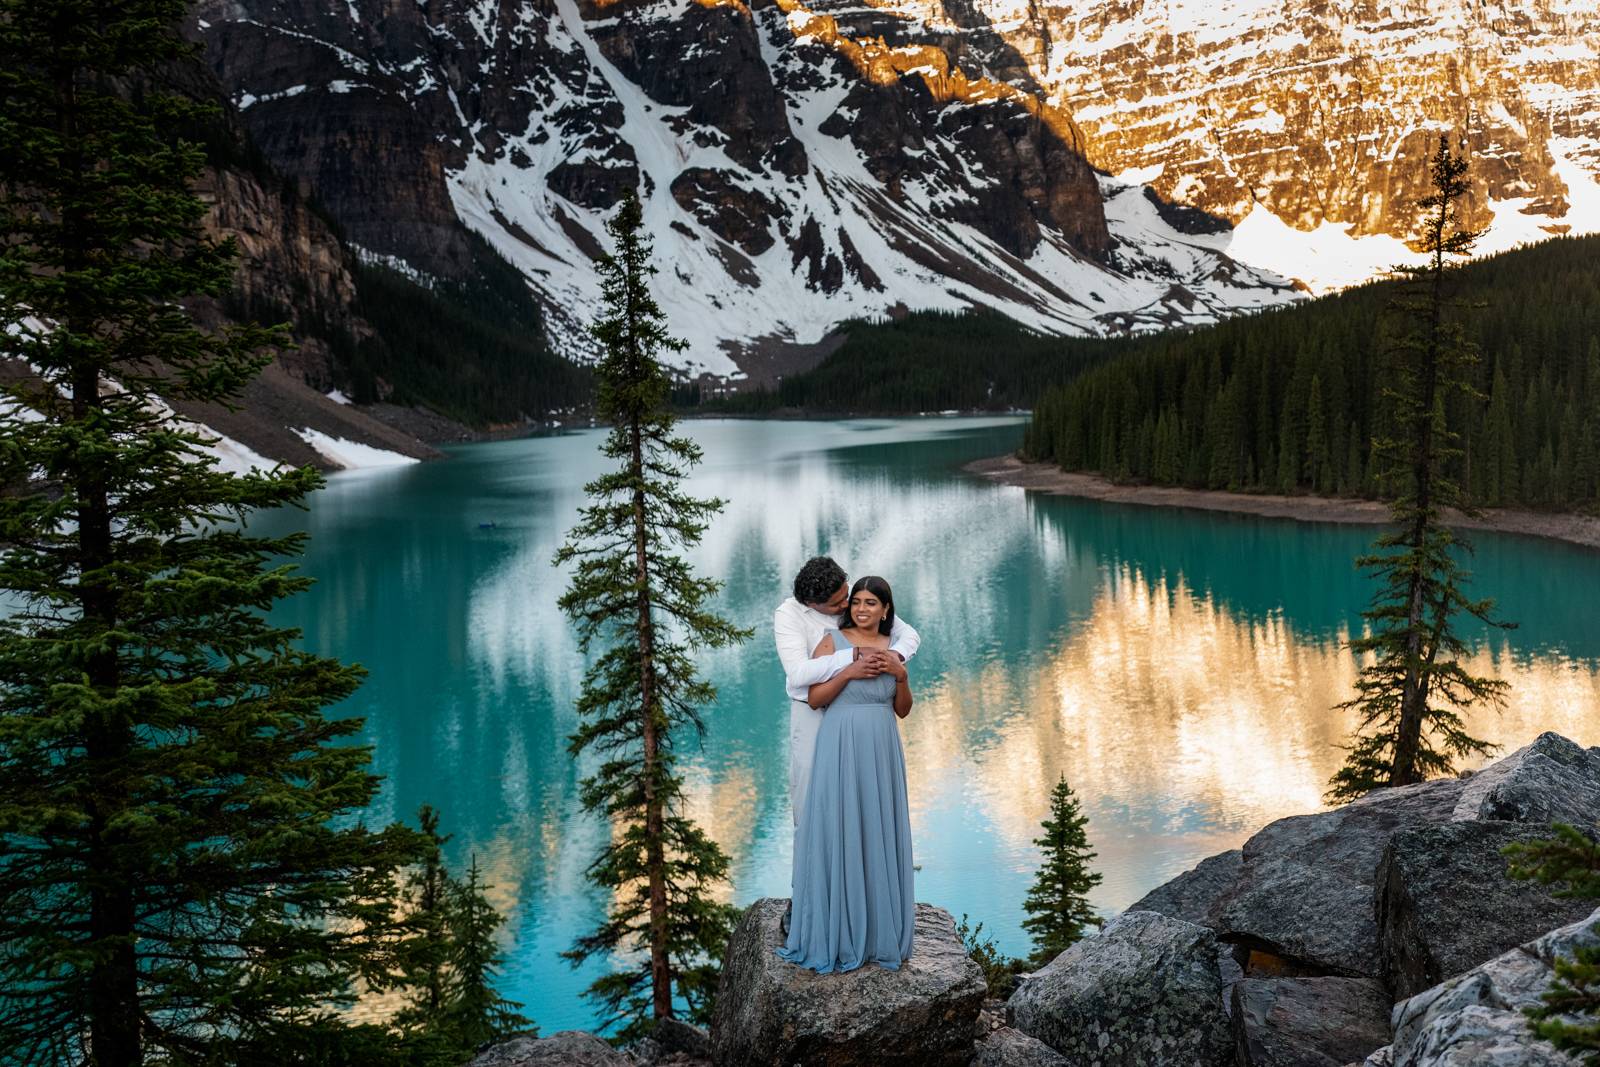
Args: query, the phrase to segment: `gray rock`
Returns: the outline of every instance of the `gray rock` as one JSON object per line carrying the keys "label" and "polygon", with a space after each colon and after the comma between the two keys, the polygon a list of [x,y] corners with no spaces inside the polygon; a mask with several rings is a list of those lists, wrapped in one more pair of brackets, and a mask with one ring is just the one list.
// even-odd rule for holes
{"label": "gray rock", "polygon": [[1070,1062],[1046,1044],[1011,1027],[1002,1027],[991,1031],[977,1042],[969,1067],[1070,1067]]}
{"label": "gray rock", "polygon": [[1580,827],[1591,827],[1600,813],[1600,748],[1586,749],[1554,732],[1545,732],[1528,745],[1487,766],[1469,778],[1452,816],[1455,821],[1492,820],[1542,824],[1563,822]]}
{"label": "gray rock", "polygon": [[544,1038],[515,1037],[499,1043],[480,1053],[468,1063],[467,1067],[631,1067],[631,1060],[599,1037],[582,1031],[562,1031]]}
{"label": "gray rock", "polygon": [[1073,945],[1040,971],[1024,979],[1007,1004],[1013,1026],[1053,1047],[1071,1062],[1116,1067],[1219,1067],[1232,1061],[1230,1034],[1221,1001],[1222,981],[1217,968],[1217,945],[1210,929],[1154,912],[1129,910],[1109,923],[1103,930]]}
{"label": "gray rock", "polygon": [[1329,812],[1280,819],[1264,828],[1244,844],[1240,874],[1234,887],[1218,899],[1209,918],[1220,939],[1283,958],[1292,968],[1352,977],[1379,977],[1380,971],[1374,899],[1377,866],[1390,836],[1398,830],[1447,821],[1456,808],[1466,783],[1455,778],[1380,791]]}
{"label": "gray rock", "polygon": [[1384,853],[1378,875],[1378,921],[1384,975],[1397,998],[1404,999],[1489,960],[1549,930],[1584,917],[1593,905],[1553,895],[1551,887],[1508,878],[1506,857],[1500,851],[1506,844],[1548,838],[1546,826],[1507,822],[1455,822],[1395,833]]}
{"label": "gray rock", "polygon": [[778,958],[778,926],[786,901],[767,897],[750,906],[735,932],[725,956],[711,1031],[713,1062],[726,1067],[819,1062],[839,1067],[857,1064],[913,1065],[919,1067],[965,1064],[972,1053],[974,1027],[987,991],[981,972],[969,956],[947,911],[918,903],[912,956],[896,972],[869,965],[845,974],[821,975]]}
{"label": "gray rock", "polygon": [[634,1067],[709,1067],[711,1060],[710,1039],[705,1030],[679,1019],[668,1019],[657,1023],[650,1035],[629,1045],[626,1051]]}
{"label": "gray rock", "polygon": [[1238,1064],[1242,1067],[1337,1067],[1360,1060],[1388,1042],[1391,1000],[1381,982],[1374,979],[1330,978],[1303,978],[1243,979],[1232,989],[1232,1022]]}
{"label": "gray rock", "polygon": [[1578,921],[1561,927],[1396,1005],[1393,1011],[1392,1067],[1465,1067],[1491,1063],[1498,1067],[1577,1067],[1578,1062],[1530,1033],[1522,1009],[1537,1005],[1552,981],[1554,959],[1571,955],[1579,945],[1600,945],[1600,934],[1593,929],[1600,923],[1600,909]]}
{"label": "gray rock", "polygon": [[710,1059],[711,1049],[709,1034],[703,1029],[680,1019],[667,1019],[657,1023],[650,1036],[666,1053],[676,1053],[701,1058]]}
{"label": "gray rock", "polygon": [[1349,1067],[1393,1067],[1392,1046],[1385,1046],[1374,1052],[1359,1064],[1353,1064]]}
{"label": "gray rock", "polygon": [[1218,900],[1234,887],[1243,868],[1243,850],[1235,849],[1205,859],[1196,866],[1153,890],[1127,909],[1131,911],[1152,911],[1200,925],[1208,925],[1212,911]]}

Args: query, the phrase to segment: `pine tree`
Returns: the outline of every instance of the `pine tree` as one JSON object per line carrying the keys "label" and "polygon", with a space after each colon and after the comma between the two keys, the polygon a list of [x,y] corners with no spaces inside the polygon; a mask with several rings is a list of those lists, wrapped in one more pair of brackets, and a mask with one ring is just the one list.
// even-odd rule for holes
{"label": "pine tree", "polygon": [[216,466],[206,434],[176,418],[163,400],[230,403],[269,360],[279,333],[252,326],[202,330],[183,301],[228,293],[236,249],[203,233],[204,203],[190,190],[204,157],[177,132],[202,126],[209,112],[165,88],[165,74],[195,57],[177,33],[181,1],[0,0],[0,355],[37,370],[0,388],[0,591],[19,609],[0,620],[0,1017],[0,1061],[34,1063],[287,1062],[310,1051],[330,1059],[350,1031],[339,1016],[357,982],[387,983],[396,869],[417,855],[416,835],[397,825],[377,833],[352,820],[377,792],[367,747],[348,743],[362,723],[322,713],[356,689],[361,669],[294,648],[299,633],[267,622],[271,605],[310,584],[280,559],[300,553],[302,537],[253,537],[244,522],[253,511],[298,502],[321,483],[312,468],[231,475]]}
{"label": "pine tree", "polygon": [[1444,508],[1472,509],[1446,470],[1460,450],[1444,415],[1452,395],[1475,395],[1468,378],[1478,352],[1449,312],[1463,306],[1445,293],[1455,259],[1468,254],[1477,235],[1458,226],[1458,200],[1467,193],[1466,164],[1442,138],[1430,168],[1433,193],[1421,199],[1426,265],[1400,270],[1412,281],[1390,305],[1402,324],[1391,344],[1395,381],[1387,392],[1398,436],[1374,441],[1374,453],[1395,490],[1390,512],[1397,529],[1382,535],[1358,564],[1376,576],[1380,587],[1367,611],[1368,634],[1349,643],[1356,655],[1367,658],[1356,683],[1357,695],[1339,707],[1357,711],[1361,728],[1330,788],[1330,798],[1349,799],[1382,787],[1410,784],[1453,769],[1453,759],[1489,752],[1491,746],[1466,732],[1459,709],[1479,702],[1500,705],[1506,683],[1473,675],[1460,663],[1467,650],[1454,622],[1463,612],[1493,626],[1491,601],[1469,599],[1462,590],[1467,577],[1456,557],[1471,547],[1441,521]]}
{"label": "pine tree", "polygon": [[522,1005],[499,996],[491,983],[504,961],[495,942],[495,933],[505,920],[489,903],[474,853],[464,882],[454,880],[450,887],[450,964],[454,979],[453,997],[444,1015],[445,1029],[458,1042],[461,1053],[457,1063],[484,1044],[518,1031],[532,1031],[531,1022],[517,1011]]}
{"label": "pine tree", "polygon": [[[1571,958],[1557,958],[1554,962],[1555,981],[1539,1007],[1529,1011],[1536,1033],[1590,1065],[1600,1065],[1600,946],[1579,947]],[[1555,837],[1544,841],[1509,845],[1504,851],[1511,859],[1510,876],[1561,887],[1554,895],[1575,898],[1600,899],[1600,842],[1569,825],[1554,824]]]}
{"label": "pine tree", "polygon": [[691,1019],[706,1020],[734,910],[711,899],[712,886],[725,879],[728,861],[721,848],[683,813],[682,779],[676,768],[676,745],[683,735],[704,733],[697,709],[715,699],[715,689],[695,672],[691,649],[727,647],[750,636],[707,608],[721,583],[698,577],[675,551],[695,545],[723,501],[690,497],[678,485],[702,454],[698,446],[674,432],[674,419],[664,405],[670,384],[658,354],[683,350],[684,343],[669,336],[650,290],[650,249],[637,200],[629,195],[608,225],[615,251],[600,261],[605,311],[593,331],[604,352],[597,370],[599,414],[612,425],[601,452],[620,466],[585,486],[590,501],[555,562],[577,567],[560,605],[575,624],[583,650],[601,649],[586,672],[578,708],[583,724],[570,740],[573,754],[595,753],[602,761],[582,784],[582,805],[612,821],[611,836],[588,874],[613,900],[606,920],[565,955],[576,964],[595,955],[640,959],[639,966],[605,975],[588,989],[607,1011],[606,1026],[623,1023],[622,1036],[636,1036],[677,1013],[675,997],[686,1003]]}
{"label": "pine tree", "polygon": [[462,1052],[471,1052],[448,1026],[445,1018],[456,994],[451,962],[453,933],[452,880],[445,865],[442,850],[449,837],[438,833],[438,814],[427,804],[419,810],[419,823],[425,843],[422,857],[406,879],[405,937],[397,954],[400,982],[408,1001],[391,1022],[400,1031],[409,1062],[416,1064],[454,1064],[460,1062]]}
{"label": "pine tree", "polygon": [[1307,482],[1315,492],[1324,493],[1331,491],[1332,468],[1322,387],[1320,377],[1313,374],[1310,386],[1307,417],[1306,462]]}
{"label": "pine tree", "polygon": [[1045,852],[1043,861],[1023,905],[1029,916],[1021,925],[1031,933],[1035,948],[1032,960],[1041,966],[1084,937],[1088,928],[1102,925],[1088,901],[1087,894],[1103,880],[1100,874],[1089,869],[1089,862],[1097,855],[1089,848],[1085,829],[1087,818],[1063,775],[1052,791],[1049,816],[1042,823],[1043,834],[1033,842]]}

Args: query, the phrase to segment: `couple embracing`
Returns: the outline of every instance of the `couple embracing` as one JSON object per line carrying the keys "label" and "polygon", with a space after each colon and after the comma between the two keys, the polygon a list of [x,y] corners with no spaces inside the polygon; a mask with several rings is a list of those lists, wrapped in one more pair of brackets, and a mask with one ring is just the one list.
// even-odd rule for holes
{"label": "couple embracing", "polygon": [[795,823],[791,910],[787,915],[782,957],[822,973],[849,971],[869,962],[894,970],[911,954],[914,920],[913,864],[905,769],[897,722],[911,711],[912,697],[907,664],[920,643],[916,631],[896,617],[892,589],[884,579],[869,575],[850,585],[842,568],[829,557],[809,559],[795,578],[792,596],[776,609],[774,633],[790,699],[790,787]]}

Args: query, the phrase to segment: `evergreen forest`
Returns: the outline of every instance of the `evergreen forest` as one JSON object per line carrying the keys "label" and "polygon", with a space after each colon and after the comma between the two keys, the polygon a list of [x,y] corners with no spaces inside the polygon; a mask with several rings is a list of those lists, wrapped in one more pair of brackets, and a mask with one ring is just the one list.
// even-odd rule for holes
{"label": "evergreen forest", "polygon": [[[1391,432],[1392,406],[1386,386],[1395,377],[1385,345],[1396,326],[1385,310],[1397,282],[1377,282],[1330,297],[1232,320],[1202,330],[1149,337],[1117,352],[1069,382],[1045,390],[1038,400],[1023,450],[1026,457],[1123,481],[1241,491],[1380,496],[1371,443]],[[1562,238],[1480,260],[1453,271],[1454,297],[1477,306],[1456,316],[1467,338],[1482,350],[1468,389],[1450,399],[1445,419],[1461,439],[1448,471],[1474,505],[1593,511],[1600,503],[1600,238]]]}
{"label": "evergreen forest", "polygon": [[846,321],[837,328],[848,336],[844,344],[811,370],[784,378],[775,388],[762,388],[725,397],[702,399],[698,386],[680,388],[673,399],[700,414],[908,414],[949,411],[1008,410],[1030,407],[1047,388],[1069,381],[1090,364],[1136,347],[1131,341],[1056,337],[1038,334],[995,312],[917,311],[896,319]]}

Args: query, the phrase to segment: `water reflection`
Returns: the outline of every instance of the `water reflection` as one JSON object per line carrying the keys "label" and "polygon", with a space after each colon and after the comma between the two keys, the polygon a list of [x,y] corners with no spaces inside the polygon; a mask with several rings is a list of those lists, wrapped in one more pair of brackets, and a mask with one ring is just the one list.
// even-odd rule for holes
{"label": "water reflection", "polygon": [[[701,664],[722,691],[704,747],[684,754],[690,811],[733,857],[733,901],[787,893],[791,834],[787,801],[786,706],[771,644],[771,612],[801,561],[818,550],[836,555],[853,574],[882,573],[926,641],[912,667],[920,703],[904,726],[921,898],[982,919],[1008,952],[1024,951],[1020,905],[1038,858],[1032,842],[1056,776],[1065,773],[1083,799],[1104,879],[1094,902],[1113,911],[1207,855],[1234,846],[1271,818],[1316,809],[1351,721],[1330,707],[1350,692],[1356,667],[1340,644],[1358,620],[1368,588],[1349,567],[1372,531],[1030,496],[959,475],[962,461],[1012,449],[1021,433],[1016,419],[819,423],[692,423],[707,456],[690,489],[729,500],[694,557],[696,566],[727,581],[720,609],[757,632],[746,647],[705,653]],[[577,812],[577,784],[586,769],[566,751],[583,664],[556,602],[565,580],[549,563],[582,502],[581,485],[601,469],[594,432],[462,448],[449,460],[331,484],[308,517],[292,512],[265,521],[311,528],[314,592],[281,609],[313,648],[367,664],[373,675],[347,707],[363,716],[385,787],[374,818],[409,817],[424,800],[441,807],[453,862],[476,852],[513,919],[503,932],[510,958],[504,989],[548,1030],[593,1024],[578,994],[599,968],[574,972],[557,958],[604,906],[582,877],[607,828]],[[1522,629],[1481,643],[1476,668],[1512,681],[1511,707],[1472,721],[1479,734],[1514,747],[1547,728],[1600,744],[1600,642],[1584,592],[1600,581],[1600,555],[1533,541],[1479,536],[1477,591],[1497,596]]]}

